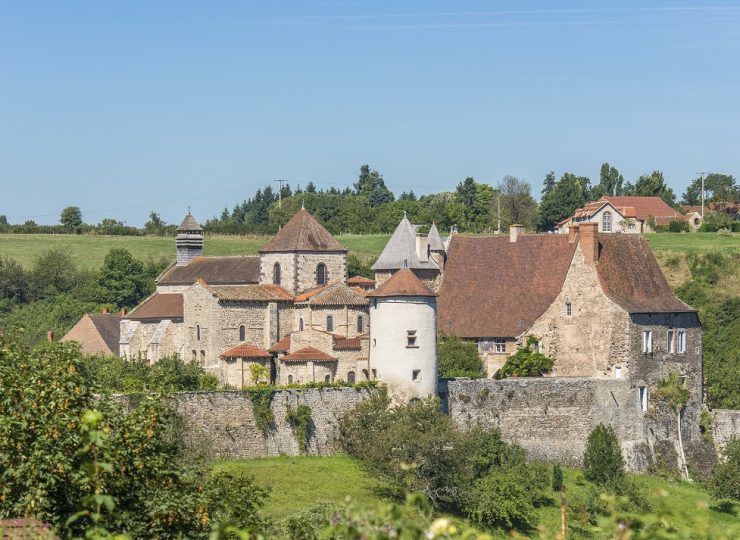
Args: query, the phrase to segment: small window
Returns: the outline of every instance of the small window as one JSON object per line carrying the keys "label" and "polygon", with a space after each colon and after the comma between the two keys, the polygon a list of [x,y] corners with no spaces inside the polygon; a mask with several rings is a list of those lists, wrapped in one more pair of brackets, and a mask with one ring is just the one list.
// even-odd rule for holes
{"label": "small window", "polygon": [[327,283],[327,269],[325,263],[318,263],[316,273],[317,285],[323,285]]}
{"label": "small window", "polygon": [[652,331],[643,331],[643,353],[652,353]]}
{"label": "small window", "polygon": [[355,382],[355,372],[353,371],[349,371],[347,375],[347,382],[351,384],[354,384]]}
{"label": "small window", "polygon": [[273,283],[277,285],[281,285],[281,268],[280,264],[276,262],[274,265],[273,270]]}
{"label": "small window", "polygon": [[363,369],[362,372],[363,376],[363,380],[369,380],[370,376],[368,371],[365,369]]}
{"label": "small window", "polygon": [[612,230],[612,216],[611,212],[607,211],[603,213],[602,220],[602,231],[605,232],[611,232]]}
{"label": "small window", "polygon": [[357,317],[357,332],[361,334],[362,333],[364,332],[364,319],[362,315],[361,315]]}
{"label": "small window", "polygon": [[191,357],[192,362],[196,362],[197,360],[197,352],[196,350],[192,350],[192,359]]}
{"label": "small window", "polygon": [[201,331],[199,323],[198,325],[197,323],[195,328],[196,332],[196,341],[200,341],[201,339]]}
{"label": "small window", "polygon": [[326,331],[331,332],[334,330],[333,322],[333,318],[331,315],[326,317]]}
{"label": "small window", "polygon": [[572,306],[571,302],[566,302],[565,305],[565,316],[570,317],[572,316]]}
{"label": "small window", "polygon": [[489,353],[493,352],[494,344],[493,340],[489,339],[479,339],[477,342],[479,354]]}
{"label": "small window", "polygon": [[668,353],[674,353],[675,351],[675,341],[674,343],[675,332],[672,328],[667,331],[667,349]]}
{"label": "small window", "polygon": [[292,375],[288,375],[287,382],[288,380],[288,384],[293,384],[293,377]]}
{"label": "small window", "polygon": [[622,370],[621,366],[616,366],[615,369],[615,378],[620,379],[622,378]]}
{"label": "small window", "polygon": [[204,350],[201,350],[200,353],[201,366],[205,366],[206,360],[206,354]]}
{"label": "small window", "polygon": [[687,336],[685,330],[677,330],[677,353],[686,353],[687,341]]}
{"label": "small window", "polygon": [[299,331],[303,331],[304,329],[304,319],[301,317],[299,320]]}
{"label": "small window", "polygon": [[504,338],[494,338],[493,343],[494,341],[494,349],[495,353],[500,354],[502,354],[506,352],[506,343]]}
{"label": "small window", "polygon": [[646,413],[648,409],[648,392],[646,387],[642,386],[639,389],[639,395],[641,410]]}
{"label": "small window", "polygon": [[242,342],[246,341],[246,327],[243,325],[242,324],[239,328],[239,341]]}
{"label": "small window", "polygon": [[324,380],[326,383],[330,383],[331,381],[331,377],[330,375],[326,375],[324,379]]}
{"label": "small window", "polygon": [[373,346],[375,347],[377,345],[377,341],[376,338],[373,338]]}
{"label": "small window", "polygon": [[407,333],[407,348],[413,348],[417,347],[417,339],[416,330],[408,330]]}
{"label": "small window", "polygon": [[415,381],[420,381],[421,379],[421,370],[412,370],[412,380]]}

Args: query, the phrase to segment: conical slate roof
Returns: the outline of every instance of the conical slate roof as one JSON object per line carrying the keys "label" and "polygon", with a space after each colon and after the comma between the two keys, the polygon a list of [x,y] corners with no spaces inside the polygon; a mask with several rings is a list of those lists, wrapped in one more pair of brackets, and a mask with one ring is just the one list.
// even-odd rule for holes
{"label": "conical slate roof", "polygon": [[203,230],[202,228],[195,219],[190,212],[189,212],[183,220],[177,230],[179,232],[184,232],[197,231],[202,232]]}
{"label": "conical slate roof", "polygon": [[302,208],[288,222],[285,226],[262,247],[259,253],[274,252],[347,252],[348,250],[337,241],[309,212]]}
{"label": "conical slate roof", "polygon": [[372,270],[395,270],[403,268],[421,269],[425,268],[438,269],[437,265],[432,259],[424,262],[420,260],[416,250],[416,229],[409,221],[405,214],[378,259],[372,267]]}
{"label": "conical slate roof", "polygon": [[435,223],[433,223],[429,231],[428,235],[428,239],[429,249],[432,251],[445,251],[444,245],[441,237]]}
{"label": "conical slate roof", "polygon": [[409,268],[405,268],[398,271],[374,291],[368,294],[369,297],[413,296],[431,297],[436,296]]}

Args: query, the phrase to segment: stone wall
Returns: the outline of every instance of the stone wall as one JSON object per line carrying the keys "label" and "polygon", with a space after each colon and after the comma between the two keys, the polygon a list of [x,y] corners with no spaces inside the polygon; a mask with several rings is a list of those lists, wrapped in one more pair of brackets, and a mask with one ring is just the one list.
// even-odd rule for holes
{"label": "stone wall", "polygon": [[740,410],[716,409],[712,411],[712,433],[717,454],[721,454],[729,440],[734,437],[740,440]]}
{"label": "stone wall", "polygon": [[[275,392],[271,406],[274,417],[274,425],[266,435],[257,427],[250,397],[247,392],[182,392],[171,397],[171,403],[184,420],[186,441],[216,457],[225,458],[253,458],[299,454],[299,445],[286,418],[288,408],[304,404],[310,406],[312,424],[309,430],[307,454],[324,455],[340,451],[338,440],[338,419],[362,400],[369,398],[375,390],[348,388],[324,388],[318,389],[280,390]],[[118,396],[122,401],[132,403],[136,398]]]}
{"label": "stone wall", "polygon": [[558,462],[570,465],[579,465],[591,430],[600,423],[611,425],[620,440],[627,467],[635,471],[644,471],[658,463],[667,463],[675,468],[677,462],[675,417],[664,414],[658,406],[652,406],[646,413],[641,410],[638,385],[628,380],[575,378],[524,378],[498,381],[488,379],[451,381],[447,383],[447,407],[452,420],[460,426],[469,427],[477,425],[499,428],[506,440],[517,443],[524,447],[530,457],[540,460]]}
{"label": "stone wall", "polygon": [[300,294],[313,289],[319,286],[317,282],[317,268],[320,263],[325,263],[327,271],[327,283],[346,280],[346,254],[337,252],[302,252],[297,254],[296,259],[296,269],[297,279],[296,294]]}

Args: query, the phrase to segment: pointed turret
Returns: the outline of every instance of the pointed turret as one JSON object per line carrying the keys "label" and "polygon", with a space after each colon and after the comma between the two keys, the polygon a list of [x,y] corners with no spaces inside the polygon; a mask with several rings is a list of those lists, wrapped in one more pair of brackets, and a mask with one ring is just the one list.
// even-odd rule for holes
{"label": "pointed turret", "polygon": [[429,231],[428,236],[428,242],[430,251],[435,252],[444,252],[445,248],[441,237],[435,223],[433,223]]}
{"label": "pointed turret", "polygon": [[189,211],[187,215],[183,220],[177,230],[178,233],[176,238],[177,254],[176,266],[186,266],[194,258],[202,255],[204,241],[202,228]]}
{"label": "pointed turret", "polygon": [[419,256],[417,250],[417,240],[416,229],[409,221],[404,212],[404,216],[386,245],[383,251],[375,263],[371,268],[375,271],[394,271],[402,268],[419,269],[430,269],[439,270],[437,264],[434,260],[422,261]]}

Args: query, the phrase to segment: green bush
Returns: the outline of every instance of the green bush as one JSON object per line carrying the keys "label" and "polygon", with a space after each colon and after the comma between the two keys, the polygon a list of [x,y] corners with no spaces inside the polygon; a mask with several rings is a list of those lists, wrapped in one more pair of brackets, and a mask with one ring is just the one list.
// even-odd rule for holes
{"label": "green bush", "polygon": [[274,414],[271,407],[272,399],[276,389],[269,387],[250,387],[248,393],[252,406],[253,412],[255,419],[255,423],[260,430],[266,435],[270,429],[274,426]]}
{"label": "green bush", "polygon": [[499,371],[499,378],[520,377],[540,377],[551,372],[554,364],[554,360],[538,352],[539,339],[533,336],[528,336],[525,345],[519,349],[516,353],[508,357],[504,365]]}
{"label": "green bush", "polygon": [[716,232],[722,229],[726,229],[731,230],[734,222],[733,217],[723,212],[711,212],[705,214],[703,222],[699,229],[700,232]]}
{"label": "green bush", "polygon": [[668,228],[668,232],[676,233],[681,232],[689,232],[689,225],[687,221],[678,219],[674,219],[669,222]]}
{"label": "green bush", "polygon": [[438,345],[438,371],[441,378],[467,377],[473,379],[480,378],[485,376],[484,366],[475,343],[463,340],[456,336],[448,336],[439,340]]}
{"label": "green bush", "polygon": [[555,464],[553,467],[552,480],[552,490],[557,492],[561,490],[564,486],[563,472],[559,465]]}
{"label": "green bush", "polygon": [[712,477],[710,483],[710,489],[713,495],[719,499],[732,499],[740,502],[740,439],[733,437],[727,444],[724,450],[722,458],[718,464]]}
{"label": "green bush", "polygon": [[625,474],[624,463],[618,439],[612,427],[599,424],[588,436],[587,444],[583,459],[583,471],[586,479],[600,486],[604,486],[621,482]]}
{"label": "green bush", "polygon": [[312,425],[311,410],[308,405],[302,404],[294,408],[289,406],[287,410],[286,419],[293,429],[301,451],[304,453],[307,449]]}
{"label": "green bush", "polygon": [[537,523],[537,515],[527,483],[522,481],[521,471],[516,468],[503,468],[476,480],[470,493],[467,498],[466,513],[473,523],[484,528],[489,529],[502,526],[510,529],[514,528],[525,531],[533,530]]}

